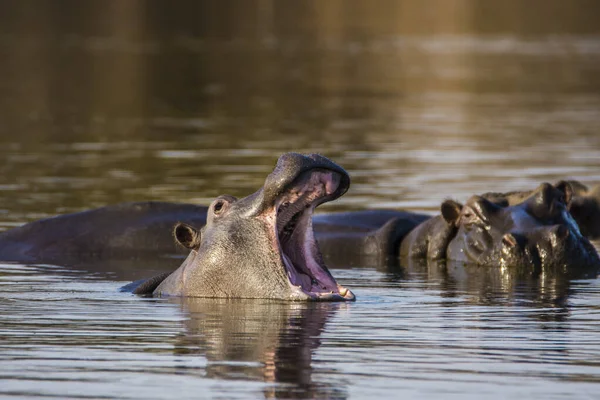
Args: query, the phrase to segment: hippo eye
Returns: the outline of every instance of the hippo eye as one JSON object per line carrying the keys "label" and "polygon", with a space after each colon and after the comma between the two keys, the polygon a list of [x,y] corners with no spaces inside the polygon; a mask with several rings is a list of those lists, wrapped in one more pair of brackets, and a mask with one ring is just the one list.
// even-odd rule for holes
{"label": "hippo eye", "polygon": [[209,212],[213,215],[219,215],[227,211],[233,203],[238,200],[234,196],[226,195],[221,195],[214,200],[211,204],[209,208]]}
{"label": "hippo eye", "polygon": [[219,214],[222,212],[224,204],[224,201],[219,201],[215,203],[213,207],[213,211],[215,214]]}

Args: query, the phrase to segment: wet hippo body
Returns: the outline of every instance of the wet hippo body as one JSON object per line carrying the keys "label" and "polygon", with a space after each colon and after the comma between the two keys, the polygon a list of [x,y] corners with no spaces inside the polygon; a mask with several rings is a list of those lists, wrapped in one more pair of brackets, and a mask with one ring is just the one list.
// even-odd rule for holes
{"label": "wet hippo body", "polygon": [[435,217],[414,229],[402,242],[400,252],[403,257],[418,257],[432,259],[445,259],[486,266],[501,266],[524,267],[539,271],[551,269],[568,272],[577,271],[598,271],[600,267],[600,260],[596,251],[587,238],[582,235],[577,224],[568,212],[572,191],[568,184],[553,186],[549,184],[543,184],[520,203],[511,206],[498,204],[480,196],[473,196],[463,205],[447,199],[441,206],[441,215]]}
{"label": "wet hippo body", "polygon": [[316,237],[325,258],[332,265],[347,267],[356,265],[377,267],[396,262],[398,255],[398,251],[401,240],[413,229],[431,217],[428,215],[403,211],[389,210],[366,210],[362,211],[343,212],[315,215],[313,221]]}
{"label": "wet hippo body", "polygon": [[441,260],[446,258],[446,251],[450,241],[454,238],[457,229],[455,225],[447,222],[442,215],[438,215],[431,218],[418,225],[403,238],[400,244],[399,253],[401,257],[419,258],[435,260]]}
{"label": "wet hippo body", "polygon": [[106,258],[138,255],[183,253],[182,249],[174,243],[172,232],[173,225],[178,221],[184,221],[192,225],[201,226],[205,224],[207,207],[176,203],[156,202],[124,203],[76,213],[62,215],[29,223],[22,226],[0,233],[0,260],[30,263],[57,263],[62,265],[88,258]]}
{"label": "wet hippo body", "polygon": [[312,217],[313,211],[319,204],[336,199],[347,191],[350,181],[348,174],[339,166],[322,156],[314,154],[307,156],[288,152],[280,157],[274,171],[266,178],[264,186],[253,194],[239,200],[231,196],[220,196],[209,206],[206,225],[200,230],[193,226],[181,223],[176,226],[174,232],[176,240],[190,250],[188,257],[176,271],[165,277],[161,276],[141,285],[135,292],[164,296],[229,298],[263,298],[299,301],[328,301],[355,300],[352,292],[337,283],[325,265],[313,234]]}

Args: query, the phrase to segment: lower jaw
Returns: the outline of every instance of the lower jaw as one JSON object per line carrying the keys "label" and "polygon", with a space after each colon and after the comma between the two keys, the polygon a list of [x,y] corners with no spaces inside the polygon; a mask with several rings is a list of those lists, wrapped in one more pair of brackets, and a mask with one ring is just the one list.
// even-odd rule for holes
{"label": "lower jaw", "polygon": [[[292,282],[290,281],[293,291],[297,292],[297,297],[304,297],[310,301],[354,301],[356,296],[348,289],[338,284],[334,281],[328,284],[322,286],[327,289],[311,291],[316,285],[306,285],[311,287],[309,288],[303,287],[303,285],[298,282]],[[287,268],[295,268],[290,260],[284,253],[283,258]],[[311,281],[313,279],[308,275],[304,275],[305,280]],[[301,277],[296,279],[302,281]]]}
{"label": "lower jaw", "polygon": [[[324,286],[333,290],[313,291],[302,288],[301,279],[295,278],[298,282],[289,282],[292,289],[291,299],[295,301],[354,301],[356,296],[348,289],[338,284],[334,281]],[[312,231],[312,214],[315,207],[320,203],[313,203],[310,207],[303,211],[296,223],[296,227],[291,236],[287,238],[288,244],[300,246],[305,253],[301,260],[296,260],[300,263],[306,263],[308,257],[312,257],[315,264],[318,264],[312,254],[310,248],[316,245]],[[306,271],[302,271],[296,268],[291,258],[285,254],[286,244],[282,243],[281,238],[278,238],[282,261],[289,271],[295,271],[308,277],[309,282],[312,274]],[[307,245],[308,241],[312,242]],[[310,284],[305,286],[311,286]]]}
{"label": "lower jaw", "polygon": [[303,301],[315,301],[320,302],[333,301],[331,302],[340,301],[355,301],[355,295],[348,289],[339,285],[337,287],[338,292],[307,292],[296,286],[292,286],[292,300]]}

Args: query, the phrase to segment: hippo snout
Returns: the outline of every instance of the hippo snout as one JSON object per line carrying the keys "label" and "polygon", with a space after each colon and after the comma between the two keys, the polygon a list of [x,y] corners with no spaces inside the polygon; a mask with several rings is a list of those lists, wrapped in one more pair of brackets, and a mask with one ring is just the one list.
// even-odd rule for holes
{"label": "hippo snout", "polygon": [[262,212],[267,208],[273,206],[275,202],[287,188],[291,186],[304,175],[312,171],[320,170],[322,172],[331,174],[331,181],[335,183],[336,188],[327,195],[327,201],[334,200],[346,193],[350,185],[350,178],[347,172],[342,167],[325,157],[318,154],[314,154],[304,155],[296,153],[286,153],[279,157],[275,168],[272,173],[268,175],[263,186],[257,211]]}
{"label": "hippo snout", "polygon": [[574,237],[568,227],[562,224],[543,226],[527,232],[513,232],[505,234],[502,238],[501,250],[503,265],[529,265],[535,268],[562,268],[566,265],[574,264],[579,265],[585,265],[589,263],[588,257],[589,251],[582,246],[582,242]]}

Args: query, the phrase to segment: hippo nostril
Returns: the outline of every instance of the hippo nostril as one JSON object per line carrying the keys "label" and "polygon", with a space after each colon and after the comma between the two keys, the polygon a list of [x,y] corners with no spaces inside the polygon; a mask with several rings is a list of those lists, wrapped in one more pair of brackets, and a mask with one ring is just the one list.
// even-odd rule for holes
{"label": "hippo nostril", "polygon": [[518,243],[514,235],[509,233],[503,236],[502,241],[504,245],[510,248],[512,248],[516,247]]}

